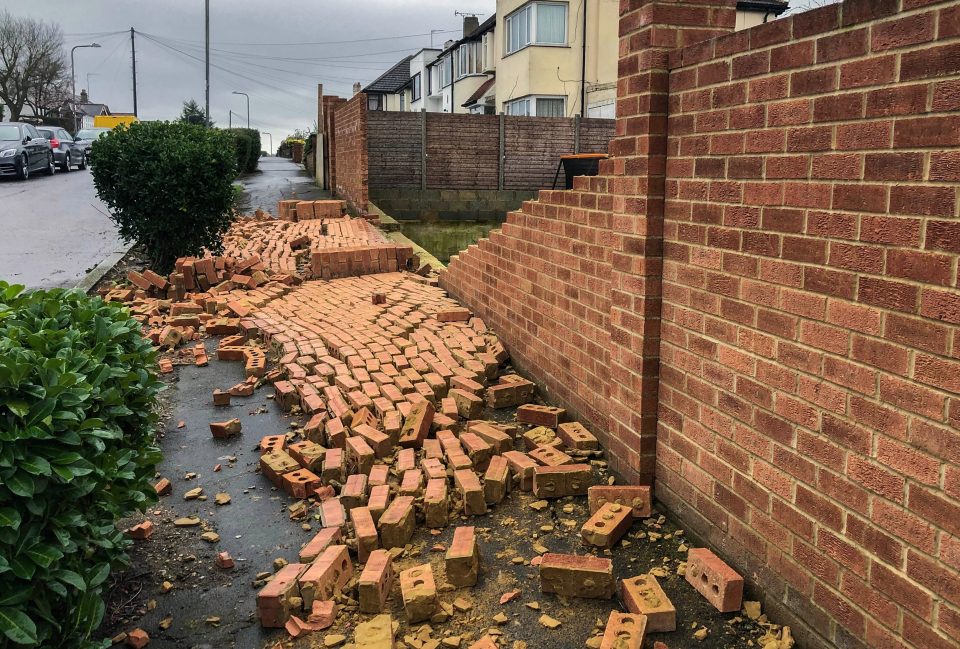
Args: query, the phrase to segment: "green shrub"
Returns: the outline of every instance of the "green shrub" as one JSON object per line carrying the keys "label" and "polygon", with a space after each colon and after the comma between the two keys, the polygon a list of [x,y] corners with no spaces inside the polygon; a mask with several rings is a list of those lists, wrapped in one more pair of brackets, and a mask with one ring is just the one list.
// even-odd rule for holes
{"label": "green shrub", "polygon": [[228,129],[227,132],[233,141],[236,158],[236,167],[238,174],[246,171],[249,160],[252,143],[251,139],[244,129]]}
{"label": "green shrub", "polygon": [[0,284],[0,541],[0,645],[74,649],[96,646],[89,638],[103,617],[102,587],[112,568],[125,564],[128,542],[115,527],[116,519],[156,500],[151,481],[161,454],[154,444],[155,402],[161,385],[154,374],[155,352],[141,334],[140,324],[123,308],[73,290],[21,292],[23,287]]}
{"label": "green shrub", "polygon": [[259,158],[261,154],[261,139],[260,132],[255,129],[240,129],[248,135],[251,141],[250,150],[250,154],[247,159],[247,163],[244,169],[247,173],[251,173],[257,169]]}
{"label": "green shrub", "polygon": [[192,124],[163,122],[138,122],[128,126],[121,125],[94,142],[91,156],[94,182],[100,198],[107,204],[124,240],[143,244],[155,270],[162,273],[169,271],[178,257],[200,255],[205,248],[217,253],[222,250],[222,236],[228,228],[233,217],[231,206],[233,195],[231,184],[236,175],[235,146],[231,136],[221,130]]}

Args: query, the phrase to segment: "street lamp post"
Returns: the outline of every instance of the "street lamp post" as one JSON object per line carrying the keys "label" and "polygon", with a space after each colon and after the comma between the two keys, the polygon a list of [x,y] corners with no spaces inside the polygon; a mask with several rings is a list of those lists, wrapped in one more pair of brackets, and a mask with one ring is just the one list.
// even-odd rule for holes
{"label": "street lamp post", "polygon": [[268,132],[262,131],[260,131],[264,134],[268,135],[268,136],[270,140],[270,147],[268,152],[270,156],[274,155],[273,151],[272,138],[272,134]]}
{"label": "street lamp post", "polygon": [[100,44],[94,42],[86,45],[79,45],[72,47],[71,52],[71,104],[73,107],[73,117],[74,131],[77,127],[76,108],[75,72],[74,53],[77,48],[101,48]]}
{"label": "street lamp post", "polygon": [[246,97],[247,107],[247,128],[250,129],[250,102],[249,95],[246,93],[237,91],[233,91],[232,94],[243,95]]}

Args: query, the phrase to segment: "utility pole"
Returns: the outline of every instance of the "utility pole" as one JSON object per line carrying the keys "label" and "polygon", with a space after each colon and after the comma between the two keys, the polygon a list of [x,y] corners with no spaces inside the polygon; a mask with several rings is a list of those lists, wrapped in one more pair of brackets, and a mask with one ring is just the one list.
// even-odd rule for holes
{"label": "utility pole", "polygon": [[136,118],[138,115],[137,86],[136,59],[135,42],[135,31],[132,26],[130,29],[132,68],[132,78],[133,86],[132,84],[133,100],[133,113]]}
{"label": "utility pole", "polygon": [[232,129],[232,110],[229,110],[229,124],[228,128]]}
{"label": "utility pole", "polygon": [[209,0],[205,0],[205,72],[206,85],[205,98],[205,119],[208,127],[210,123],[210,18],[209,11],[210,5]]}

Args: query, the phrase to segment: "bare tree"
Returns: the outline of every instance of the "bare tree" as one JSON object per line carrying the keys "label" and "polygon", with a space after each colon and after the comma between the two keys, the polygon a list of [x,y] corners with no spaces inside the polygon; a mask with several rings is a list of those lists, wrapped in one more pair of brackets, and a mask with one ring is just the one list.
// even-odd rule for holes
{"label": "bare tree", "polygon": [[28,18],[16,17],[4,10],[0,15],[0,99],[9,107],[11,121],[19,120],[26,104],[35,110],[51,108],[50,102],[62,98],[56,87],[62,88],[67,66],[65,61],[63,32],[59,26]]}

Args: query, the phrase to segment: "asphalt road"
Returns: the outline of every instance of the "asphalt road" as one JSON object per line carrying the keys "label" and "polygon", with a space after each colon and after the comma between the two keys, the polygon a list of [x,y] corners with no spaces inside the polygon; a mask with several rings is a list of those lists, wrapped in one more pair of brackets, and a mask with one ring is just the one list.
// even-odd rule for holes
{"label": "asphalt road", "polygon": [[89,169],[84,171],[58,172],[53,178],[34,174],[26,182],[8,178],[0,179],[0,280],[23,285],[29,288],[73,287],[91,269],[113,253],[126,249],[117,236],[116,228],[109,218],[106,208],[96,195]]}
{"label": "asphalt road", "polygon": [[265,156],[260,158],[257,171],[243,177],[239,181],[244,187],[244,197],[241,207],[248,212],[260,209],[276,215],[277,201],[286,199],[316,200],[330,197],[329,193],[319,188],[312,177],[305,171],[302,165],[294,163],[289,159],[272,156]]}

